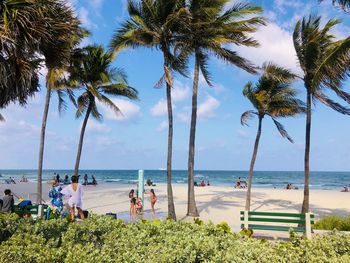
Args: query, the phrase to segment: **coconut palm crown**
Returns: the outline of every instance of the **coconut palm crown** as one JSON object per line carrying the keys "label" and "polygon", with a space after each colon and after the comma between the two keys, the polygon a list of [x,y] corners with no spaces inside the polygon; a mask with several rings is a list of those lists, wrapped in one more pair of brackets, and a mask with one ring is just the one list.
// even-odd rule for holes
{"label": "coconut palm crown", "polygon": [[250,211],[251,193],[253,171],[258,149],[262,127],[262,122],[265,116],[269,116],[273,121],[282,137],[287,138],[290,142],[294,142],[281,123],[277,121],[277,118],[288,117],[292,117],[305,112],[306,110],[305,103],[296,98],[297,91],[291,86],[295,79],[295,75],[290,71],[284,68],[278,66],[272,63],[265,63],[262,68],[264,72],[254,87],[250,81],[246,84],[243,90],[243,94],[251,103],[255,109],[244,112],[241,117],[241,125],[247,125],[247,120],[254,116],[257,116],[259,121],[257,134],[251,162],[250,166],[248,187],[246,201],[245,210]]}
{"label": "coconut palm crown", "polygon": [[138,91],[128,85],[125,73],[120,69],[112,67],[113,55],[104,51],[103,46],[92,45],[75,51],[72,60],[72,64],[69,69],[70,77],[68,85],[72,87],[82,88],[83,92],[77,99],[77,105],[76,118],[79,118],[85,115],[81,131],[74,174],[77,176],[78,172],[85,130],[90,115],[98,120],[102,120],[102,115],[99,111],[97,101],[105,105],[112,109],[117,114],[122,114],[118,107],[108,96],[120,96],[134,100],[138,99]]}

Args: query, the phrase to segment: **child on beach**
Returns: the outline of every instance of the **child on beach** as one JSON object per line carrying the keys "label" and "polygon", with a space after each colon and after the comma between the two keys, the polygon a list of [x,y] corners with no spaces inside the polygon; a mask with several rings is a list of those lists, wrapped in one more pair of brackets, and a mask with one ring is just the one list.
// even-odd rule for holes
{"label": "child on beach", "polygon": [[4,213],[11,213],[13,209],[14,203],[14,199],[10,189],[6,189],[4,192],[5,195],[4,196],[2,202],[2,210],[0,210]]}
{"label": "child on beach", "polygon": [[82,204],[83,189],[82,185],[78,183],[78,177],[74,175],[71,178],[71,184],[64,188],[61,192],[61,194],[68,196],[69,196],[68,204],[70,208],[70,211],[72,220],[76,219],[75,218],[75,208],[77,209],[80,216],[80,220],[85,218],[82,208],[83,202]]}

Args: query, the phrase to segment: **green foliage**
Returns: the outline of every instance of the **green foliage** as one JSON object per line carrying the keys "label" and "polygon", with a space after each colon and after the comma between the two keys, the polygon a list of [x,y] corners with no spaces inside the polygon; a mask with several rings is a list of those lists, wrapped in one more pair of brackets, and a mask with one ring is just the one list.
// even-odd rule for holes
{"label": "green foliage", "polygon": [[207,224],[197,220],[197,223],[153,220],[136,223],[125,224],[120,220],[115,220],[109,217],[93,216],[80,223],[71,223],[65,220],[34,221],[21,219],[13,215],[0,215],[1,232],[7,226],[7,238],[0,241],[0,262],[68,262],[206,262],[266,262],[270,263],[279,262],[349,262],[350,244],[350,236],[336,234],[316,236],[312,241],[295,236],[289,242],[281,241],[270,242],[251,238],[243,238],[239,235],[231,232],[226,222],[216,225],[211,223]]}
{"label": "green foliage", "polygon": [[318,221],[314,224],[314,229],[323,230],[333,230],[335,229],[341,231],[350,231],[350,216],[345,217],[337,216],[327,216]]}

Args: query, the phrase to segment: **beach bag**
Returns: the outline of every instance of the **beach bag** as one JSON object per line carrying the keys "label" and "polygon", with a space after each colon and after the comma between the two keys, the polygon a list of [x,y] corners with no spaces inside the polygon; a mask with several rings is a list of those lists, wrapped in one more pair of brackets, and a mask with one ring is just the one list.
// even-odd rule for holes
{"label": "beach bag", "polygon": [[21,201],[18,205],[19,206],[27,206],[32,205],[32,204],[31,200],[25,200]]}

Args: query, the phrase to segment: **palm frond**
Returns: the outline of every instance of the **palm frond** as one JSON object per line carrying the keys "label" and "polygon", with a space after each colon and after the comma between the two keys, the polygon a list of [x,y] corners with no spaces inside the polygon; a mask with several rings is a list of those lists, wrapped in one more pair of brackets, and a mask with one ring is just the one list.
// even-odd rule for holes
{"label": "palm frond", "polygon": [[63,91],[58,89],[59,90],[56,90],[57,95],[58,99],[58,111],[60,115],[61,115],[63,111],[66,111],[67,107],[67,105],[64,98],[65,96],[64,92]]}
{"label": "palm frond", "polygon": [[276,119],[272,118],[272,119],[274,122],[278,130],[282,137],[287,139],[292,143],[294,143],[293,139],[291,138],[281,123],[279,123]]}
{"label": "palm frond", "polygon": [[1,113],[0,114],[0,121],[5,121],[5,119]]}
{"label": "palm frond", "polygon": [[250,110],[245,112],[241,115],[241,125],[243,125],[250,126],[247,123],[247,121],[251,119],[255,113],[255,115],[258,115],[258,113],[254,111]]}
{"label": "palm frond", "polygon": [[312,95],[316,98],[316,99],[325,105],[342,114],[346,115],[350,115],[350,108],[345,107],[336,102],[335,102],[322,93],[321,92],[317,92]]}

